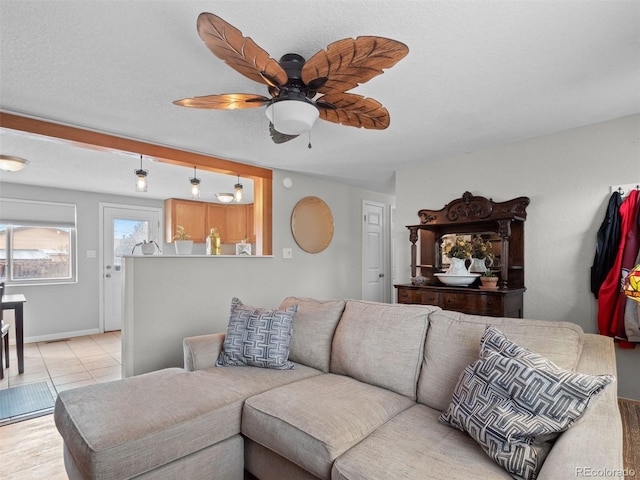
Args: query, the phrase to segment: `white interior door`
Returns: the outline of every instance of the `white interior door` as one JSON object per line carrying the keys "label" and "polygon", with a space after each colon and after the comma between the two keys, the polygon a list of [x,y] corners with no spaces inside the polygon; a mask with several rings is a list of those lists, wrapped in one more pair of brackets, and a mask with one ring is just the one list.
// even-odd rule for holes
{"label": "white interior door", "polygon": [[385,288],[385,254],[384,247],[384,205],[377,203],[364,200],[363,203],[363,219],[364,223],[363,232],[363,300],[382,302],[386,301]]}
{"label": "white interior door", "polygon": [[133,207],[122,205],[101,204],[101,226],[102,230],[101,265],[101,322],[104,331],[121,330],[122,311],[123,279],[122,271],[124,255],[141,254],[140,247],[134,248],[142,241],[155,241],[158,245],[162,245],[160,220],[162,210],[158,208]]}

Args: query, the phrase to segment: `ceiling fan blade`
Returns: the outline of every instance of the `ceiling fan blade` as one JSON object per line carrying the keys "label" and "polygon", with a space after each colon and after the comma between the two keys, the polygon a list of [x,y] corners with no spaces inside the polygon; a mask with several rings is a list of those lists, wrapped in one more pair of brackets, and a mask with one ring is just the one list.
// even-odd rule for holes
{"label": "ceiling fan blade", "polygon": [[251,94],[222,94],[220,95],[212,95],[189,98],[174,101],[173,103],[180,106],[204,109],[224,109],[228,110],[235,109],[242,109],[259,107],[271,100],[261,95]]}
{"label": "ceiling fan blade", "polygon": [[382,37],[370,36],[362,36],[355,39],[349,38],[331,43],[326,50],[321,50],[309,59],[302,68],[302,80],[307,86],[318,79],[327,78],[326,82],[316,90],[320,93],[331,93],[344,92],[370,80],[374,77],[383,73],[383,69],[390,68],[407,55],[409,51],[408,47],[403,43]]}
{"label": "ceiling fan blade", "polygon": [[289,77],[277,61],[270,57],[268,53],[260,47],[250,37],[244,37],[239,30],[214,14],[204,12],[199,15],[197,22],[197,29],[199,35],[206,45],[215,55],[241,74],[257,82],[268,85],[272,82],[279,86],[285,84]]}
{"label": "ceiling fan blade", "polygon": [[274,124],[270,121],[269,128],[270,134],[273,142],[277,144],[281,144],[290,141],[299,136],[297,135],[289,135],[279,132],[275,129]]}
{"label": "ceiling fan blade", "polygon": [[390,123],[390,117],[388,111],[378,101],[358,95],[347,93],[334,93],[320,97],[316,103],[320,111],[320,118],[334,123],[368,129],[375,129],[379,130],[386,129]]}

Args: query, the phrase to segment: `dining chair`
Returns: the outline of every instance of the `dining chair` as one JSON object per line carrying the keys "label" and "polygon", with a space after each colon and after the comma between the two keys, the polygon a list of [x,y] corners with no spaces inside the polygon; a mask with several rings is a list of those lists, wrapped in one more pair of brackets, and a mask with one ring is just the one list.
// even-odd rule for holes
{"label": "dining chair", "polygon": [[[0,350],[0,380],[4,378],[4,367],[9,368],[9,338],[8,333],[10,328],[10,324],[5,324],[3,317],[2,299],[4,295],[5,286],[4,282],[0,282],[0,329],[1,333]],[[4,356],[4,362],[2,361]]]}

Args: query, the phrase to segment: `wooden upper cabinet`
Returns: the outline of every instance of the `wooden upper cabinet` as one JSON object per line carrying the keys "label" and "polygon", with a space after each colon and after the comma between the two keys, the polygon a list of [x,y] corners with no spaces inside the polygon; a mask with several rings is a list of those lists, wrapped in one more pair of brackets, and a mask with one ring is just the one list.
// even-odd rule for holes
{"label": "wooden upper cabinet", "polygon": [[190,235],[190,239],[197,243],[201,243],[205,241],[206,235],[206,226],[207,204],[203,202],[175,199],[167,199],[164,204],[165,222],[165,241],[171,243],[176,233],[176,229],[178,225],[182,226],[186,232]]}
{"label": "wooden upper cabinet", "polygon": [[238,243],[245,239],[250,243],[255,243],[254,210],[253,204],[227,205],[179,199],[167,199],[164,204],[165,216],[166,242],[171,243],[175,234],[177,225],[182,225],[195,243],[204,243],[211,229],[215,227],[219,232],[221,239],[221,243],[229,244]]}
{"label": "wooden upper cabinet", "polygon": [[206,231],[206,235],[209,235],[211,228],[216,228],[221,238],[221,243],[226,243],[226,236],[227,226],[225,210],[226,206],[218,204],[212,204],[207,204]]}
{"label": "wooden upper cabinet", "polygon": [[226,223],[226,229],[225,236],[226,240],[222,243],[238,243],[247,238],[247,231],[246,227],[247,223],[247,212],[246,205],[225,205]]}
{"label": "wooden upper cabinet", "polygon": [[246,207],[247,214],[246,215],[246,235],[249,243],[255,243],[256,241],[255,225],[254,206],[253,204],[247,204]]}

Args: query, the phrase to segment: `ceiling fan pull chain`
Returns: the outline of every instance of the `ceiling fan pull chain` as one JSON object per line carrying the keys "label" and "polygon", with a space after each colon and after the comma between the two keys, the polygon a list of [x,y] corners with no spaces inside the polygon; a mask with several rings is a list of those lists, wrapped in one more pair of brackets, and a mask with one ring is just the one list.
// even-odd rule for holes
{"label": "ceiling fan pull chain", "polygon": [[312,148],[311,141],[311,130],[309,130],[308,135],[309,135],[309,139],[308,148],[310,149]]}

